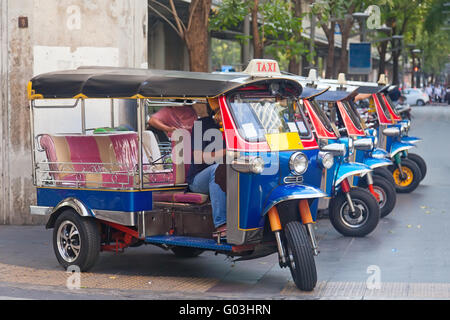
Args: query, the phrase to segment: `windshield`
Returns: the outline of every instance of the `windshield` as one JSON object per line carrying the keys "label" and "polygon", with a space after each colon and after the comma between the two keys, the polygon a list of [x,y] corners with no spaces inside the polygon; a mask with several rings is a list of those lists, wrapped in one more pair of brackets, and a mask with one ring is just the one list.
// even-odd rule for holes
{"label": "windshield", "polygon": [[379,102],[383,111],[383,112],[387,119],[391,120],[391,117],[389,111],[386,106],[384,102],[384,100],[381,94],[379,93],[377,94],[378,100]]}
{"label": "windshield", "polygon": [[340,135],[337,132],[336,127],[332,124],[327,116],[322,109],[321,109],[316,101],[309,101],[314,111],[319,118],[321,123],[323,124],[327,131],[335,133],[336,136]]}
{"label": "windshield", "polygon": [[394,104],[390,98],[389,95],[385,95],[385,97],[389,104],[391,108],[390,108],[395,115],[399,116],[399,114],[394,106]]}
{"label": "windshield", "polygon": [[298,132],[303,139],[311,136],[310,131],[305,121],[304,113],[299,109],[294,97],[282,97],[282,98],[264,95],[257,93],[253,93],[236,93],[229,98],[229,103],[232,114],[238,128],[239,134],[246,140],[252,142],[266,141],[265,135],[292,132]]}
{"label": "windshield", "polygon": [[364,129],[362,127],[360,118],[357,112],[354,112],[349,102],[347,101],[342,101],[342,104],[343,106],[350,118],[355,127],[359,130],[360,130]]}

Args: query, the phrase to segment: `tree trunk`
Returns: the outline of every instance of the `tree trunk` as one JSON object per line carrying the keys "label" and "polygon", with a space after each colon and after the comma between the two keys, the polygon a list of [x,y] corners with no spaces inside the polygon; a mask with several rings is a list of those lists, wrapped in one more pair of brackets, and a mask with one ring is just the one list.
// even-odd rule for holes
{"label": "tree trunk", "polygon": [[[291,57],[289,63],[289,72],[295,74],[301,74],[300,66],[301,56],[297,56],[299,57]],[[302,0],[295,0],[293,1],[294,5],[294,17],[299,18],[301,18],[302,14]],[[294,32],[296,40],[299,42],[301,41],[301,33],[299,29]]]}
{"label": "tree trunk", "polygon": [[326,66],[326,78],[331,79],[335,78],[335,70],[336,70],[334,62],[335,47],[335,33],[334,35],[336,22],[332,20],[331,25],[329,29],[326,25],[322,24],[322,28],[327,37],[328,43],[328,50]]}
{"label": "tree trunk", "polygon": [[381,43],[379,52],[380,56],[378,72],[378,79],[379,79],[381,74],[385,74],[386,68],[386,56],[388,43],[389,42],[385,41]]}
{"label": "tree trunk", "polygon": [[190,71],[199,72],[209,72],[209,37],[208,26],[212,0],[193,0],[190,5],[189,9],[190,17],[188,26],[185,33],[185,41],[189,55]]}
{"label": "tree trunk", "polygon": [[399,55],[398,50],[397,52],[393,52],[392,58],[393,62],[393,77],[392,84],[397,85],[400,83],[399,74]]}
{"label": "tree trunk", "polygon": [[346,21],[340,25],[343,26],[341,30],[341,36],[342,42],[340,59],[339,64],[338,72],[343,73],[347,73],[348,65],[348,48],[347,50],[348,41],[352,25],[353,25],[353,18],[349,18],[345,20]]}
{"label": "tree trunk", "polygon": [[259,59],[263,58],[263,44],[262,44],[259,32],[258,21],[258,10],[259,0],[254,0],[254,2],[253,6],[251,10],[252,22],[252,34],[253,38],[254,56],[255,59]]}

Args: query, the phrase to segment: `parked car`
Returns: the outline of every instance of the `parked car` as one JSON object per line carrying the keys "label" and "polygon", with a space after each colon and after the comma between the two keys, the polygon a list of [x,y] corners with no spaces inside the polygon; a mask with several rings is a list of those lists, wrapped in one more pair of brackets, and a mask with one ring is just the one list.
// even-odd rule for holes
{"label": "parked car", "polygon": [[429,96],[424,92],[420,89],[410,88],[402,90],[402,95],[406,97],[406,103],[410,104],[411,105],[415,105],[422,106],[430,102]]}

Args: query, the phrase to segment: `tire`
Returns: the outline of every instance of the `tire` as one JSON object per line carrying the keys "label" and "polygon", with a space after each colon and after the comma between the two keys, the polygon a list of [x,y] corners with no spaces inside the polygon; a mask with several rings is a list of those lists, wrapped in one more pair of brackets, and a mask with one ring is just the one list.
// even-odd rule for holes
{"label": "tire", "polygon": [[407,159],[411,160],[416,163],[420,170],[422,177],[421,176],[421,181],[425,178],[427,171],[427,167],[426,163],[422,157],[414,153],[408,153]]}
{"label": "tire", "polygon": [[[382,176],[373,175],[373,187],[375,192],[379,195],[380,199],[378,202],[380,209],[380,217],[382,218],[386,216],[392,212],[395,207],[396,201],[396,191],[394,185],[392,184]],[[363,188],[367,189],[368,187],[367,181],[365,179],[360,182],[359,186]]]}
{"label": "tire", "polygon": [[292,277],[298,289],[305,291],[312,291],[315,287],[317,283],[317,271],[316,269],[311,241],[304,226],[299,221],[291,221],[284,226],[284,234],[286,251],[288,258],[288,262]]}
{"label": "tire", "polygon": [[367,235],[373,231],[377,226],[380,219],[380,209],[376,198],[368,191],[359,187],[355,187],[350,190],[350,195],[357,211],[358,217],[352,217],[350,214],[347,198],[343,192],[341,192],[330,202],[329,211],[329,217],[332,224],[336,230],[344,236],[355,237],[362,237]]}
{"label": "tire", "polygon": [[[66,269],[70,266],[77,266],[81,272],[87,271],[94,266],[99,256],[101,239],[99,229],[97,223],[93,218],[81,217],[78,213],[71,209],[67,209],[60,214],[55,223],[53,234],[53,246],[55,254],[59,263]],[[71,243],[67,245],[67,238],[68,236]],[[74,248],[79,247],[78,252]]]}
{"label": "tire", "polygon": [[401,165],[404,172],[408,175],[405,181],[400,180],[400,172],[395,165],[390,166],[390,171],[391,169],[394,178],[395,184],[395,188],[398,193],[409,193],[415,190],[419,184],[421,180],[421,173],[420,169],[416,163],[411,160],[407,158],[401,158]]}
{"label": "tire", "polygon": [[419,106],[424,106],[425,104],[423,100],[419,99],[418,101],[417,99],[416,105]]}
{"label": "tire", "polygon": [[205,251],[200,249],[189,247],[174,247],[172,248],[171,249],[173,253],[174,253],[177,258],[193,258],[198,256],[204,252]]}
{"label": "tire", "polygon": [[395,181],[393,177],[392,172],[386,167],[378,167],[380,168],[375,168],[373,171],[373,175],[376,176],[374,175],[380,176],[384,178],[395,187]]}

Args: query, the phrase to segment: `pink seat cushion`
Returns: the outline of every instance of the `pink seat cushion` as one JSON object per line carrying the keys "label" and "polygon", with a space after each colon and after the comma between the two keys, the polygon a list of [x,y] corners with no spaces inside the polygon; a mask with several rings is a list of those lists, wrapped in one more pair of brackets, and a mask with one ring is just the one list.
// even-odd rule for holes
{"label": "pink seat cushion", "polygon": [[205,203],[208,199],[208,195],[198,193],[182,192],[163,192],[159,193],[154,193],[153,196],[153,201],[167,202],[184,203],[201,204]]}

